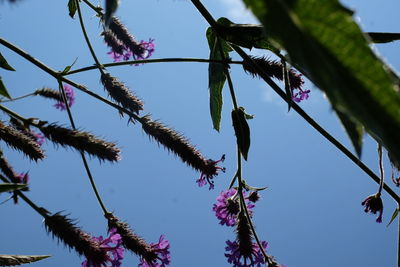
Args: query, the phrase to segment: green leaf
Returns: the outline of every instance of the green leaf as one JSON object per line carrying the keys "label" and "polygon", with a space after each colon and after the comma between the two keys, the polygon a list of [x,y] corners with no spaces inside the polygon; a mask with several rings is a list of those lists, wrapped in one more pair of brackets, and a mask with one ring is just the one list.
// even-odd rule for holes
{"label": "green leaf", "polygon": [[0,255],[0,266],[13,266],[20,265],[28,263],[30,263],[38,261],[51,257],[50,255]]}
{"label": "green leaf", "polygon": [[393,213],[390,221],[387,225],[387,227],[395,220],[398,215],[399,211],[399,208],[396,208]]}
{"label": "green leaf", "polygon": [[266,49],[271,51],[278,55],[281,51],[275,47],[268,39],[265,33],[264,27],[262,25],[246,24],[235,24],[228,19],[223,17],[217,20],[218,24],[217,30],[221,37],[227,41],[246,48],[251,49],[253,48]]}
{"label": "green leaf", "polygon": [[105,25],[108,26],[110,22],[110,20],[117,9],[119,4],[119,0],[106,0],[105,9]]}
{"label": "green leaf", "polygon": [[360,123],[356,122],[355,122],[348,116],[344,113],[338,110],[336,110],[337,115],[346,131],[348,135],[359,158],[361,157],[363,139],[363,135],[364,131],[363,127]]}
{"label": "green leaf", "polygon": [[400,33],[392,33],[374,32],[367,32],[366,34],[368,35],[373,43],[386,43],[395,41],[400,40]]}
{"label": "green leaf", "polygon": [[70,17],[73,18],[77,10],[77,5],[76,0],[69,0],[68,4],[69,14]]}
{"label": "green leaf", "polygon": [[290,110],[293,102],[292,98],[293,99],[292,91],[290,87],[289,72],[288,67],[287,69],[287,64],[285,60],[282,60],[283,72],[283,78],[285,89],[286,97],[287,95],[288,113]]}
{"label": "green leaf", "polygon": [[286,50],[291,61],[301,71],[317,86],[326,93],[334,109],[343,113],[364,126],[365,130],[386,147],[389,152],[400,162],[400,142],[398,142],[398,134],[400,130],[400,99],[399,88],[400,80],[376,55],[369,46],[369,41],[352,18],[352,12],[341,5],[338,0],[328,0],[324,1],[316,0],[271,0],[267,1],[257,0],[243,0],[264,25],[266,34],[271,42]]}
{"label": "green leaf", "polygon": [[[226,79],[225,72],[224,68],[225,68],[224,64],[220,63],[216,63],[210,62],[208,71],[209,73],[209,83],[210,105],[210,111],[214,129],[218,131],[220,130],[220,126],[222,109],[223,101],[222,94],[222,90],[224,86]],[[232,51],[229,45],[224,41],[216,37],[216,36],[212,28],[208,28],[206,34],[208,42],[210,49],[210,60],[221,60],[229,57],[229,52]],[[220,46],[222,46],[223,54],[221,54]]]}
{"label": "green leaf", "polygon": [[7,61],[0,52],[0,67],[7,70],[11,71],[15,71],[15,69],[10,66]]}
{"label": "green leaf", "polygon": [[76,58],[72,64],[68,66],[67,65],[61,73],[63,75],[68,73],[72,67],[76,62],[78,58]]}
{"label": "green leaf", "polygon": [[8,92],[2,80],[1,75],[0,78],[0,95],[4,96],[10,99],[11,99],[11,97]]}
{"label": "green leaf", "polygon": [[250,131],[249,126],[248,126],[243,106],[238,109],[234,110],[233,109],[231,114],[232,118],[232,121],[235,132],[237,143],[240,151],[244,159],[247,160],[248,153],[250,145]]}
{"label": "green leaf", "polygon": [[19,190],[26,187],[28,185],[24,184],[8,183],[2,183],[4,184],[0,184],[0,193],[6,192],[10,192],[15,190]]}

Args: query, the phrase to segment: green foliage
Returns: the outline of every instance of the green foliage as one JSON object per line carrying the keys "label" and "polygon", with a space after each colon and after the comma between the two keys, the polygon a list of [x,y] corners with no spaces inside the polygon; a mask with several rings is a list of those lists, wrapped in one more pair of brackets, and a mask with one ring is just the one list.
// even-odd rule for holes
{"label": "green foliage", "polygon": [[0,184],[0,193],[6,192],[10,192],[15,190],[19,190],[24,188],[28,185],[24,184],[7,183],[2,183],[4,184]]}
{"label": "green foliage", "polygon": [[0,54],[0,67],[7,70],[11,71],[15,71],[15,69],[11,67],[1,53]]}
{"label": "green foliage", "polygon": [[73,18],[77,10],[77,5],[76,0],[69,0],[68,5],[69,15],[72,19]]}
{"label": "green foliage", "polygon": [[4,96],[10,99],[11,97],[8,92],[2,80],[1,75],[0,77],[0,95]]}
{"label": "green foliage", "polygon": [[243,0],[264,25],[266,35],[275,46],[286,50],[292,63],[301,71],[316,85],[325,92],[335,110],[347,115],[347,118],[355,123],[363,125],[367,131],[393,154],[398,162],[400,158],[400,144],[398,140],[398,133],[400,129],[400,96],[398,90],[399,79],[388,68],[370,49],[368,40],[359,28],[352,18],[352,12],[344,7],[336,0],[321,1],[317,0],[272,0],[268,1],[256,0]]}
{"label": "green foliage", "polygon": [[[225,72],[226,65],[221,63],[210,62],[209,67],[209,82],[210,104],[210,111],[214,129],[218,131],[220,130],[221,115],[223,103],[222,92],[226,79]],[[210,60],[221,60],[229,58],[229,52],[232,50],[228,44],[223,40],[217,38],[212,28],[208,28],[206,34],[208,42],[210,49]]]}
{"label": "green foliage", "polygon": [[399,208],[396,208],[393,213],[391,219],[387,225],[387,227],[395,220],[398,215],[399,211]]}
{"label": "green foliage", "polygon": [[249,148],[250,148],[250,130],[248,124],[247,125],[246,115],[243,107],[240,107],[240,108],[232,110],[231,117],[232,115],[232,121],[235,132],[238,147],[244,159],[247,160]]}
{"label": "green foliage", "polygon": [[0,255],[0,266],[12,266],[21,265],[23,264],[35,262],[50,257],[50,255],[34,255],[30,256],[24,255]]}

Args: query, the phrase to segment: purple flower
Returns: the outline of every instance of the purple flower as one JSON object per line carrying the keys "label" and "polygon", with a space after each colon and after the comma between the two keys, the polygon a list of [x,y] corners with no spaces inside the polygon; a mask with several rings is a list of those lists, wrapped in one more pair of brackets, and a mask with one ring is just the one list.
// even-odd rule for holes
{"label": "purple flower", "polygon": [[[220,220],[220,224],[228,226],[234,226],[237,220],[237,216],[240,210],[239,197],[235,188],[230,189],[222,192],[217,198],[217,203],[213,205],[213,211],[215,212],[215,216]],[[255,205],[251,203],[246,198],[246,206],[251,214],[251,209],[255,207]],[[246,192],[244,192],[244,197],[246,197]]]}
{"label": "purple flower", "polygon": [[[66,85],[63,85],[64,90],[66,95],[68,106],[69,107],[70,107],[74,104],[75,100],[74,92],[71,86],[64,84]],[[65,103],[61,101],[57,101],[57,103],[53,105],[58,109],[59,109],[62,111],[67,109]]]}
{"label": "purple flower", "polygon": [[[224,248],[227,253],[224,253],[230,264],[233,264],[233,267],[260,267],[265,264],[265,260],[261,250],[257,244],[258,243],[252,243],[252,250],[251,255],[244,256],[240,251],[239,245],[237,241],[232,242],[229,240],[226,241],[227,247]],[[262,241],[261,243],[265,251],[268,245],[266,241]]]}
{"label": "purple flower", "polygon": [[170,252],[169,251],[170,245],[168,240],[166,240],[164,235],[161,235],[158,243],[154,243],[150,244],[152,250],[157,253],[157,258],[150,262],[146,261],[143,257],[141,257],[139,266],[144,267],[164,267],[170,264],[171,260]]}
{"label": "purple flower", "polygon": [[[97,261],[88,258],[82,263],[82,267],[120,267],[122,263],[122,260],[124,256],[124,249],[120,246],[122,246],[122,240],[120,235],[116,232],[116,228],[112,228],[109,232],[110,236],[104,240],[102,236],[97,237],[93,237],[93,240],[98,243],[100,249],[106,251],[107,254],[106,261],[99,264]],[[112,246],[113,243],[116,246]]]}
{"label": "purple flower", "polygon": [[207,160],[207,169],[212,169],[212,172],[208,173],[202,172],[199,179],[196,180],[196,182],[200,188],[208,183],[209,185],[209,190],[214,189],[214,181],[212,180],[214,176],[218,175],[219,170],[220,171],[225,172],[225,168],[217,166],[217,165],[219,162],[223,162],[225,159],[225,155],[222,155],[221,159],[216,161],[212,160],[211,159]]}
{"label": "purple flower", "polygon": [[140,49],[135,50],[135,52],[124,46],[122,51],[115,51],[111,46],[111,51],[106,54],[108,54],[113,58],[114,62],[128,61],[131,57],[134,60],[143,60],[149,58],[154,53],[155,49],[154,39],[149,39],[148,43],[142,40],[138,45]]}
{"label": "purple flower", "polygon": [[383,208],[383,204],[379,191],[377,194],[368,196],[361,204],[366,207],[364,211],[367,213],[368,212],[375,214],[378,212],[379,212],[379,214],[376,220],[376,222],[381,223],[382,221]]}
{"label": "purple flower", "polygon": [[38,133],[32,130],[30,130],[30,132],[32,136],[35,140],[38,145],[42,146],[45,140],[45,136],[41,133]]}
{"label": "purple flower", "polygon": [[[298,103],[309,98],[309,96],[310,90],[303,90],[300,88],[296,88],[300,91],[292,95],[292,100]],[[292,90],[292,94],[293,92],[295,90]]]}
{"label": "purple flower", "polygon": [[16,183],[20,183],[27,184],[29,181],[29,176],[27,171],[26,173],[22,173],[18,174],[15,175],[15,181]]}

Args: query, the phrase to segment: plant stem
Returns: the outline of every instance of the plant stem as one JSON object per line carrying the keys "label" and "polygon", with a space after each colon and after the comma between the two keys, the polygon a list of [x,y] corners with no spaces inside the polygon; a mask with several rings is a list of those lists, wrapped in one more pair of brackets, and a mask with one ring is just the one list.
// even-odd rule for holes
{"label": "plant stem", "polygon": [[103,13],[101,12],[102,8],[101,7],[97,7],[95,6],[87,0],[81,0],[86,4],[92,9],[100,16],[103,17]]}
{"label": "plant stem", "polygon": [[2,100],[0,100],[0,103],[12,102],[18,100],[29,97],[29,96],[33,96],[37,94],[34,93],[29,93],[31,94],[28,94],[14,98],[10,99]]}
{"label": "plant stem", "polygon": [[378,193],[380,196],[383,187],[384,181],[384,174],[383,163],[382,146],[379,142],[378,145],[378,150],[379,164],[380,176],[380,180]]}
{"label": "plant stem", "polygon": [[75,0],[77,8],[79,20],[81,28],[83,34],[88,47],[93,58],[100,72],[103,73],[102,66],[95,53],[88,36],[87,33],[83,19],[82,14],[80,7],[80,4],[78,0]]}
{"label": "plant stem", "polygon": [[[153,59],[135,60],[119,62],[110,63],[102,64],[103,67],[111,67],[129,65],[143,64],[154,63],[181,62],[189,62],[210,63],[222,63],[222,61],[220,60],[203,59],[197,58],[163,58],[161,59]],[[74,74],[86,71],[93,70],[99,68],[96,66],[88,66],[86,67],[70,71],[63,76],[65,76]],[[231,64],[243,64],[243,61],[226,61],[226,63]]]}

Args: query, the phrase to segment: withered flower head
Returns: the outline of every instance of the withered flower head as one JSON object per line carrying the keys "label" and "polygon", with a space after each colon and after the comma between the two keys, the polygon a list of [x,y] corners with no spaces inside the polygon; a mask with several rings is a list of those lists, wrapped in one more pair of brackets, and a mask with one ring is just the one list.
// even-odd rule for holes
{"label": "withered flower head", "polygon": [[[147,244],[145,240],[132,231],[127,223],[123,222],[113,214],[109,213],[106,217],[108,221],[108,225],[109,229],[116,229],[116,232],[120,235],[122,239],[122,243],[125,248],[130,250],[141,258],[141,262],[140,266],[164,266],[169,265],[170,261],[169,243],[162,235],[159,242],[155,244]],[[161,264],[157,262],[161,262]]]}
{"label": "withered flower head", "polygon": [[377,216],[376,222],[380,223],[382,222],[383,208],[383,203],[380,195],[382,194],[378,193],[377,194],[371,195],[366,198],[361,204],[366,207],[365,208],[364,210],[367,214],[369,212],[373,214],[379,213],[378,218]]}
{"label": "withered flower head", "polygon": [[93,266],[102,266],[102,263],[106,262],[108,258],[107,251],[102,249],[99,243],[92,236],[87,233],[83,231],[74,224],[72,220],[64,216],[57,212],[56,214],[46,217],[44,221],[47,232],[51,234],[70,248],[76,250],[79,255],[83,255],[87,258],[90,259]]}
{"label": "withered flower head", "polygon": [[189,142],[183,135],[157,121],[154,121],[148,116],[142,118],[142,127],[146,134],[147,134],[168,150],[180,157],[182,161],[201,173],[201,177],[197,181],[200,187],[209,182],[211,188],[213,188],[213,183],[211,179],[218,174],[219,171],[224,171],[224,168],[217,166],[218,163],[224,160],[224,156],[218,161],[209,160],[205,159],[201,153],[192,145]]}
{"label": "withered flower head", "polygon": [[142,101],[135,96],[126,86],[108,73],[102,73],[101,77],[101,81],[111,98],[113,99],[127,109],[138,114],[140,110],[143,110],[143,105]]}
{"label": "withered flower head", "polygon": [[120,157],[119,156],[120,151],[114,143],[108,142],[98,138],[91,134],[87,132],[76,130],[71,129],[62,127],[55,124],[41,125],[40,129],[47,138],[55,143],[60,145],[64,147],[68,146],[72,147],[81,152],[86,152],[90,155],[98,157],[101,160],[118,161]]}
{"label": "withered flower head", "polygon": [[4,123],[0,121],[0,139],[7,143],[11,147],[21,151],[31,159],[36,161],[40,159],[43,159],[45,155],[43,151],[38,144],[29,137],[19,131],[13,127],[5,125]]}

